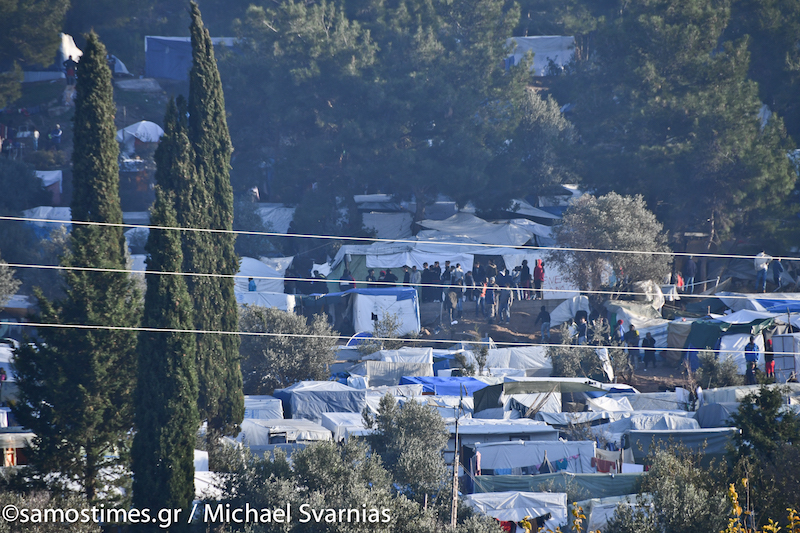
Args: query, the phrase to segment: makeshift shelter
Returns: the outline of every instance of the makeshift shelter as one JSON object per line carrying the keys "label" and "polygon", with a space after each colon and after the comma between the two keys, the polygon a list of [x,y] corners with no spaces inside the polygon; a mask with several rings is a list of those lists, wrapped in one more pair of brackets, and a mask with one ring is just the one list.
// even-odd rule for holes
{"label": "makeshift shelter", "polygon": [[281,401],[273,396],[267,395],[244,395],[244,401],[245,413],[243,418],[262,419],[283,419],[284,417]]}
{"label": "makeshift shelter", "polygon": [[116,138],[117,142],[120,143],[120,151],[124,154],[133,154],[138,147],[147,145],[154,146],[164,134],[164,130],[158,125],[149,121],[140,121],[117,131]]}
{"label": "makeshift shelter", "polygon": [[273,395],[282,401],[284,415],[296,419],[304,418],[317,423],[321,422],[321,414],[327,412],[344,412],[361,413],[366,405],[366,392],[336,382],[304,381],[295,384],[287,388],[275,390]]}
{"label": "makeshift shelter", "polygon": [[236,292],[235,295],[238,305],[253,305],[257,306],[275,308],[292,313],[295,313],[298,297],[294,295],[282,293],[264,292]]}
{"label": "makeshift shelter", "polygon": [[775,366],[775,377],[777,382],[785,382],[792,378],[797,379],[800,374],[800,333],[795,333],[791,334],[772,335]]}
{"label": "makeshift shelter", "polygon": [[331,440],[332,436],[331,432],[318,424],[307,420],[292,420],[278,419],[274,420],[262,419],[244,419],[241,424],[241,432],[236,436],[235,441],[249,447],[255,453],[260,453],[261,448],[273,444],[277,444],[326,440]]}
{"label": "makeshift shelter", "polygon": [[713,460],[723,460],[729,446],[733,441],[734,436],[741,431],[737,428],[728,427],[687,430],[632,430],[625,434],[622,443],[625,449],[631,449],[636,464],[645,464],[648,457],[654,450],[660,448],[671,449],[677,446],[682,446],[696,453],[702,452],[702,463],[707,465]]}
{"label": "makeshift shelter", "polygon": [[[485,493],[468,495],[463,498],[464,504],[483,514],[493,517],[502,522],[509,522],[516,523],[527,517],[531,520],[548,514],[551,518],[541,523],[542,527],[547,528],[552,531],[567,522],[567,493],[541,492],[537,493],[512,491],[508,492]],[[513,524],[514,528],[518,531],[517,526]]]}
{"label": "makeshift shelter", "polygon": [[424,393],[439,395],[460,396],[472,396],[478,391],[488,386],[487,383],[472,377],[417,377],[405,376],[400,381],[400,385],[411,385],[415,384],[422,385]]}
{"label": "makeshift shelter", "polygon": [[540,473],[551,473],[555,471],[564,471],[574,473],[596,473],[595,468],[592,464],[595,456],[595,441],[527,441],[519,440],[507,442],[479,443],[474,444],[475,456],[470,465],[471,471],[476,475],[486,475],[490,473],[494,475],[534,475]]}
{"label": "makeshift shelter", "polygon": [[551,64],[556,68],[560,70],[574,58],[575,38],[571,36],[532,36],[530,37],[515,37],[507,39],[506,46],[512,49],[512,54],[505,60],[508,67],[520,64],[527,53],[533,53],[533,61],[530,67],[533,76],[545,76],[550,74],[549,68]]}
{"label": "makeshift shelter", "polygon": [[[145,36],[144,45],[145,50],[146,76],[154,78],[164,78],[184,81],[188,80],[188,75],[192,65],[192,50],[191,37]],[[215,48],[222,46],[230,48],[234,47],[235,38],[211,38],[212,44]]]}
{"label": "makeshift shelter", "polygon": [[255,210],[256,214],[261,218],[263,224],[269,231],[283,234],[288,233],[289,228],[293,219],[295,212],[295,208],[286,206],[282,204],[272,203],[257,203]]}
{"label": "makeshift shelter", "polygon": [[[465,418],[459,420],[458,428],[459,442],[462,448],[466,446],[473,446],[479,443],[508,442],[518,440],[541,441],[559,441],[559,431],[543,422],[523,418],[511,420],[475,419]],[[455,420],[448,421],[447,429],[451,435],[447,446],[445,459],[452,462],[452,454],[455,448]],[[470,456],[462,451],[461,458]]]}
{"label": "makeshift shelter", "polygon": [[[624,506],[635,510],[642,507],[635,495],[627,495],[625,496],[615,496],[604,498],[594,498],[577,502],[573,505],[582,509],[583,513],[586,518],[582,525],[588,531],[596,532],[604,530],[608,523],[614,516],[619,506]],[[570,525],[574,519],[570,513]],[[649,503],[644,504],[649,510]]]}
{"label": "makeshift shelter", "polygon": [[366,378],[368,387],[377,386],[386,386],[397,385],[401,383],[401,379],[406,376],[433,376],[433,367],[432,363],[399,362],[377,361],[366,361],[353,366],[349,370],[350,374],[362,376]]}
{"label": "makeshift shelter", "polygon": [[334,441],[346,441],[352,436],[363,436],[371,433],[373,431],[364,427],[363,418],[360,413],[322,413],[321,424],[332,433]]}
{"label": "makeshift shelter", "polygon": [[416,363],[433,364],[433,348],[422,348],[402,347],[396,350],[380,350],[361,358],[365,361],[370,360],[389,362],[397,362]]}
{"label": "makeshift shelter", "polygon": [[63,192],[62,181],[63,183],[63,174],[61,170],[47,171],[42,171],[36,170],[34,172],[37,178],[41,179],[42,186],[50,192],[53,205],[57,205],[61,203],[61,195]]}
{"label": "makeshift shelter", "polygon": [[23,83],[28,83],[46,81],[65,78],[63,63],[71,56],[74,61],[78,62],[83,53],[76,45],[72,36],[64,33],[59,33],[60,43],[56,55],[52,64],[48,65],[26,67],[23,71]]}
{"label": "makeshift shelter", "polygon": [[551,327],[557,327],[570,319],[574,319],[576,315],[579,311],[583,311],[588,315],[590,311],[589,301],[587,296],[577,295],[570,297],[560,304],[550,313],[551,319]]}
{"label": "makeshift shelter", "polygon": [[695,417],[698,423],[701,428],[710,428],[731,427],[731,422],[730,417],[738,411],[739,402],[726,402],[724,403],[707,403],[699,407],[695,413]]}
{"label": "makeshift shelter", "polygon": [[[494,369],[517,369],[526,371],[524,375],[529,376],[539,376],[546,377],[551,375],[553,369],[552,361],[547,355],[547,348],[543,346],[533,345],[529,346],[518,346],[507,348],[489,349],[484,367],[491,370],[494,375]],[[465,356],[468,363],[479,367],[474,352],[466,351]]]}
{"label": "makeshift shelter", "polygon": [[373,331],[375,322],[381,320],[387,315],[396,315],[399,323],[397,334],[401,336],[411,333],[419,333],[421,326],[419,308],[418,294],[415,289],[407,287],[388,287],[372,289],[351,289],[344,292],[337,292],[321,295],[312,295],[303,299],[305,313],[310,314],[325,312],[336,317],[336,328],[340,331],[346,331],[351,327],[353,332]]}
{"label": "makeshift shelter", "polygon": [[698,319],[692,323],[691,331],[685,342],[684,348],[693,348],[698,349],[715,348],[719,339],[724,335],[739,334],[756,335],[774,324],[776,318],[770,313],[746,310],[742,310],[726,316],[712,319]]}
{"label": "makeshift shelter", "polygon": [[418,223],[425,231],[418,234],[418,238],[422,240],[436,239],[441,240],[465,239],[474,243],[489,244],[503,246],[520,246],[525,244],[538,234],[551,239],[552,230],[549,226],[540,225],[525,219],[500,221],[495,223],[488,222],[470,213],[459,212],[444,220],[423,220]]}
{"label": "makeshift shelter", "polygon": [[256,291],[251,292],[278,293],[284,293],[284,277],[287,269],[293,261],[293,256],[281,258],[265,258],[261,260],[247,257],[241,257],[239,269],[234,279],[234,291],[237,293],[249,293],[249,278],[253,277],[256,287]]}
{"label": "makeshift shelter", "polygon": [[622,473],[614,475],[590,473],[586,474],[576,474],[560,471],[555,473],[531,475],[475,476],[474,481],[474,489],[476,493],[511,491],[545,491],[566,492],[568,488],[572,491],[577,490],[591,498],[601,498],[633,494],[637,493],[637,485],[643,473]]}
{"label": "makeshift shelter", "polygon": [[509,377],[503,383],[486,387],[475,393],[475,412],[505,407],[508,397],[515,395],[521,395],[540,394],[539,400],[544,408],[547,401],[546,395],[550,397],[558,404],[557,409],[547,408],[549,412],[561,412],[562,394],[578,394],[581,398],[602,396],[606,393],[597,382],[583,378],[513,378]]}
{"label": "makeshift shelter", "polygon": [[592,427],[593,434],[615,444],[619,447],[624,434],[634,430],[698,430],[702,428],[696,419],[688,412],[682,414],[674,415],[666,412],[662,414],[650,412],[648,414],[632,413],[616,421]]}
{"label": "makeshift shelter", "polygon": [[[782,314],[791,313],[800,313],[800,293],[780,293],[758,294],[724,292],[720,292],[715,295],[728,307],[735,311],[744,310],[749,310]],[[768,279],[772,280],[771,274]]]}
{"label": "makeshift shelter", "polygon": [[413,238],[412,231],[413,216],[409,213],[405,212],[394,212],[390,213],[382,212],[366,212],[362,214],[363,227],[374,231],[377,238],[382,239],[409,239]]}

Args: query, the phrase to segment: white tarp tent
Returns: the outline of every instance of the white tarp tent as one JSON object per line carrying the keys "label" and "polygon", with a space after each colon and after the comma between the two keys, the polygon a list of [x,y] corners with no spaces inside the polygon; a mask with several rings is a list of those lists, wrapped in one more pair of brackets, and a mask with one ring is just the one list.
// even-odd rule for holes
{"label": "white tarp tent", "polygon": [[43,171],[35,170],[35,174],[42,182],[43,187],[46,188],[50,187],[51,185],[58,184],[58,188],[59,194],[63,192],[62,182],[63,184],[63,174],[61,170],[49,171]]}
{"label": "white tarp tent", "polygon": [[596,469],[592,465],[592,460],[595,456],[595,441],[524,441],[518,441],[491,443],[479,443],[475,445],[476,453],[480,452],[480,470],[492,469],[495,475],[514,475],[515,471],[524,476],[525,469],[534,467],[538,470],[546,458],[558,470],[573,473],[595,473]]}
{"label": "white tarp tent", "polygon": [[772,339],[773,344],[775,367],[775,376],[778,383],[784,382],[800,373],[800,334],[795,333],[793,334],[785,334],[773,335]]}
{"label": "white tarp tent", "polygon": [[375,236],[380,239],[412,239],[412,227],[413,218],[411,214],[404,212],[396,213],[374,212],[362,213],[362,218],[363,226],[369,230],[375,231]]}
{"label": "white tarp tent", "polygon": [[402,336],[411,333],[419,333],[421,324],[417,291],[411,288],[393,288],[391,289],[378,289],[368,290],[356,289],[352,290],[353,303],[353,325],[355,331],[373,331],[375,320],[380,320],[387,315],[396,315],[399,321],[397,335]]}
{"label": "white tarp tent", "polygon": [[283,419],[244,419],[241,424],[241,431],[234,440],[248,447],[261,447],[280,442],[331,440],[332,435],[330,431],[318,424],[308,420],[298,419],[287,420]]}
{"label": "white tarp tent", "polygon": [[534,36],[530,37],[515,37],[507,39],[506,44],[514,50],[509,59],[513,58],[513,65],[520,64],[524,56],[530,51],[534,54],[531,70],[535,76],[546,76],[550,60],[558,67],[562,68],[572,60],[574,54],[575,40],[573,36]]}
{"label": "white tarp tent", "polygon": [[51,222],[45,222],[45,220],[50,221],[60,221],[69,228],[71,225],[71,209],[67,207],[40,206],[23,211],[23,217],[33,219],[39,219],[43,221],[29,222],[37,227],[43,227],[49,230],[54,228],[58,225]]}
{"label": "white tarp tent", "polygon": [[235,296],[238,304],[243,305],[254,305],[264,307],[270,307],[275,308],[292,313],[295,311],[296,303],[296,296],[283,293],[259,292],[236,292]]}
{"label": "white tarp tent", "polygon": [[305,381],[296,383],[289,387],[275,390],[273,395],[282,401],[284,416],[289,416],[295,420],[303,418],[317,423],[321,421],[321,414],[327,412],[346,412],[361,413],[366,405],[366,391],[357,389],[332,381]]}
{"label": "white tarp tent", "polygon": [[244,395],[244,401],[245,413],[243,418],[262,419],[282,419],[284,416],[281,401],[273,396],[267,395]]}
{"label": "white tarp tent", "polygon": [[[731,359],[735,363],[740,374],[746,373],[745,347],[749,342],[750,334],[746,333],[723,335],[720,339],[720,343],[719,360]],[[762,335],[755,335],[755,342],[758,348],[759,354],[759,364],[764,364],[764,340]]]}
{"label": "white tarp tent", "polygon": [[546,229],[537,230],[549,237],[551,228],[523,219],[521,223],[513,220],[494,223],[486,221],[472,214],[459,212],[445,220],[424,220],[418,223],[422,227],[433,232],[424,233],[422,238],[439,239],[450,236],[470,240],[476,243],[506,246],[516,246],[525,245],[537,232],[533,229],[539,226]]}
{"label": "white tarp tent", "polygon": [[584,311],[588,314],[590,312],[589,299],[585,296],[580,295],[578,296],[572,296],[560,304],[550,313],[551,319],[551,327],[556,327],[569,320],[574,318],[578,311]]}
{"label": "white tarp tent", "polygon": [[[533,346],[520,346],[507,348],[489,349],[487,359],[484,367],[491,369],[511,369],[532,370],[530,376],[550,376],[553,368],[552,361],[547,355],[547,348],[543,346],[531,345]],[[465,356],[469,364],[473,364],[477,366],[477,361],[472,351],[465,351]]]}
{"label": "white tarp tent", "polygon": [[236,293],[245,293],[249,292],[249,278],[253,277],[256,285],[256,291],[252,292],[280,293],[284,293],[284,278],[286,270],[294,258],[290,256],[291,257],[266,259],[260,260],[247,257],[242,257],[240,263],[239,271],[234,279]]}
{"label": "white tarp tent", "polygon": [[261,218],[262,222],[271,232],[282,233],[287,233],[294,216],[295,208],[282,205],[284,204],[262,203],[258,203],[255,210],[256,214]]}
{"label": "white tarp tent", "polygon": [[615,443],[620,446],[623,434],[627,433],[632,430],[687,430],[700,429],[699,422],[689,414],[674,414],[666,413],[627,413],[630,415],[610,423],[594,426],[590,429],[594,434],[603,438],[607,441]]}
{"label": "white tarp tent", "polygon": [[363,436],[372,433],[372,430],[365,428],[362,415],[359,413],[323,413],[321,422],[323,427],[332,432],[334,441],[346,441],[352,436]]}
{"label": "white tarp tent", "polygon": [[399,362],[416,363],[433,364],[433,348],[423,348],[401,347],[400,349],[394,350],[380,350],[361,358],[365,361],[369,360],[389,362]]}
{"label": "white tarp tent", "polygon": [[140,121],[117,131],[116,138],[117,142],[121,143],[121,152],[128,154],[133,153],[135,140],[145,143],[157,143],[164,134],[164,130],[158,125],[149,121]]}
{"label": "white tarp tent", "polygon": [[354,366],[349,369],[350,374],[366,377],[367,387],[384,386],[391,386],[398,385],[403,376],[433,376],[433,363],[399,362],[375,361],[365,361]]}
{"label": "white tarp tent", "polygon": [[552,531],[557,527],[567,523],[567,493],[507,491],[509,492],[499,492],[481,493],[468,495],[463,498],[464,503],[477,511],[502,521],[518,522],[526,517],[535,518],[548,514],[552,517],[544,523],[544,527]]}

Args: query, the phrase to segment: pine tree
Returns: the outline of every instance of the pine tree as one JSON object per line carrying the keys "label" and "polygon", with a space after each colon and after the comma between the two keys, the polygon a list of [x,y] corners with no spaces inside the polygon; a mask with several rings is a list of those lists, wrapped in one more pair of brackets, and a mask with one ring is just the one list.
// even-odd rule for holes
{"label": "pine tree", "polygon": [[[138,382],[135,397],[135,413],[136,431],[132,451],[134,505],[139,508],[189,508],[194,497],[194,478],[193,451],[199,420],[197,405],[198,389],[195,365],[195,334],[176,332],[193,328],[192,305],[183,275],[148,274],[144,311],[143,327],[177,330],[172,332],[141,332],[139,338]],[[158,165],[156,177],[160,184],[175,176],[190,175],[194,172],[191,151],[185,131],[181,126],[176,105],[171,100],[165,118],[165,131],[156,154]],[[151,229],[146,248],[148,254],[147,271],[180,272],[182,267],[181,237],[179,231]],[[150,223],[155,226],[176,227],[177,223],[174,207],[174,193],[158,187]]]}
{"label": "pine tree", "polygon": [[[195,204],[199,218],[197,227],[231,231],[233,227],[233,195],[230,179],[230,160],[232,148],[226,120],[224,99],[220,77],[209,32],[203,25],[197,3],[191,2],[191,30],[193,65],[190,75],[188,135],[194,151],[199,196]],[[201,418],[208,420],[210,429],[227,433],[235,431],[244,414],[241,371],[239,361],[239,338],[233,335],[199,334],[197,340],[197,369],[200,388],[200,406]],[[194,302],[196,330],[237,331],[237,313],[233,278],[190,278],[189,289]],[[184,238],[185,272],[212,273],[233,276],[238,270],[238,258],[234,250],[235,237],[231,234],[218,233],[211,235]],[[182,210],[178,210],[179,222],[187,222],[181,220]]]}
{"label": "pine tree", "polygon": [[[56,481],[78,483],[89,500],[93,501],[103,496],[108,467],[122,463],[133,416],[132,396],[136,383],[136,335],[132,331],[100,329],[73,329],[55,327],[39,329],[41,339],[35,347],[25,345],[16,352],[17,383],[19,388],[19,401],[14,411],[20,423],[36,434],[30,461],[36,472],[62,474]],[[81,62],[81,76],[78,81],[74,128],[72,220],[117,224],[122,224],[114,119],[115,110],[110,71],[106,62],[106,50],[95,33],[89,33]],[[40,298],[41,321],[50,324],[74,324],[85,326],[135,327],[139,322],[140,297],[127,273],[68,270],[65,275],[66,295],[63,301],[53,302]],[[73,224],[70,240],[71,249],[62,262],[63,266],[114,269],[126,269],[126,244],[121,227]]]}

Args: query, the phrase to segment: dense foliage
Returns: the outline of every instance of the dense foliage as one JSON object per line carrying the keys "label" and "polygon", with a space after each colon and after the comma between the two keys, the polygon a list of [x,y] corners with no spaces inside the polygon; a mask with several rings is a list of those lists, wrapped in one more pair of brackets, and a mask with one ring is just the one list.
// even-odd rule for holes
{"label": "dense foliage", "polygon": [[[119,474],[111,466],[125,464],[125,451],[133,415],[133,393],[136,383],[136,334],[130,331],[102,328],[109,327],[131,328],[139,324],[140,298],[127,273],[67,270],[64,275],[67,295],[63,300],[54,303],[40,297],[41,322],[52,324],[98,325],[101,329],[42,328],[39,332],[41,340],[34,345],[23,344],[16,352],[15,364],[20,397],[14,411],[19,422],[36,434],[30,461],[35,470],[44,474],[61,473],[51,481],[66,486],[76,482],[90,502],[104,495],[110,474]],[[82,74],[77,85],[77,101],[74,122],[75,137],[72,216],[74,221],[122,224],[122,212],[119,199],[119,185],[111,77],[106,61],[106,50],[96,35],[90,33],[82,61]],[[70,235],[70,251],[63,259],[63,266],[126,269],[126,246],[121,227],[75,224]]]}

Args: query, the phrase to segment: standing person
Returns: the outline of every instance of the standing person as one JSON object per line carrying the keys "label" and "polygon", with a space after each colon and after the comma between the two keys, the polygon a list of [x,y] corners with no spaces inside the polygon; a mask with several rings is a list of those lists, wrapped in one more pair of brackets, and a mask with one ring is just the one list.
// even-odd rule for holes
{"label": "standing person", "polygon": [[514,300],[514,293],[507,281],[500,290],[499,294],[500,322],[504,319],[508,325],[510,322],[510,317],[511,307]]}
{"label": "standing person", "polygon": [[623,320],[618,320],[612,336],[612,341],[620,345],[623,341],[625,336],[625,332],[623,322]]}
{"label": "standing person", "polygon": [[521,287],[521,267],[514,267],[510,277],[511,281],[511,285],[515,292],[517,300],[522,300],[524,296],[524,292]]}
{"label": "standing person", "polygon": [[520,283],[523,289],[523,296],[525,300],[530,299],[531,295],[529,290],[531,287],[531,272],[526,258],[522,263],[520,271]]}
{"label": "standing person", "polygon": [[480,262],[476,260],[473,265],[473,278],[477,286],[482,285],[484,281],[486,281],[485,271]]}
{"label": "standing person", "polygon": [[422,270],[420,274],[421,280],[421,302],[428,302],[432,300],[430,293],[430,289],[428,285],[430,282],[431,271],[429,267],[428,263],[423,263]]}
{"label": "standing person", "polygon": [[656,363],[655,340],[652,336],[651,332],[647,332],[645,339],[643,339],[641,343],[642,349],[644,353],[644,365],[646,370],[649,363],[652,363],[654,369],[656,367]]}
{"label": "standing person", "polygon": [[458,316],[458,304],[460,297],[457,285],[451,285],[447,290],[444,302],[448,311],[449,321],[452,326],[457,323],[456,317]]}
{"label": "standing person", "polygon": [[461,280],[464,278],[465,274],[462,267],[459,262],[458,264],[457,262],[453,275],[455,280]]}
{"label": "standing person", "polygon": [[757,254],[754,259],[754,265],[756,272],[756,291],[762,293],[766,292],[766,284],[768,268],[772,258],[762,250],[762,251]]}
{"label": "standing person", "polygon": [[248,281],[248,291],[251,292],[255,292],[257,289],[256,283],[254,279],[255,278],[250,277]]}
{"label": "standing person", "polygon": [[342,274],[339,285],[340,287],[340,292],[344,292],[348,290],[356,288],[356,283],[354,278],[350,272],[349,269],[345,268]]}
{"label": "standing person", "polygon": [[770,378],[775,379],[775,372],[774,374],[775,367],[773,347],[773,343],[772,339],[767,339],[765,347],[765,371],[766,375]]}
{"label": "standing person", "polygon": [[489,315],[488,321],[492,325],[497,314],[498,293],[499,287],[497,284],[495,277],[490,277],[486,293],[486,303]]}
{"label": "standing person", "polygon": [[405,286],[409,286],[411,283],[411,274],[407,265],[402,266],[403,273],[404,271],[403,284]]}
{"label": "standing person", "polygon": [[549,313],[546,308],[547,307],[542,304],[540,312],[537,316],[534,326],[538,324],[541,320],[542,323],[541,328],[542,343],[550,343],[550,331],[551,317]]}
{"label": "standing person", "polygon": [[495,278],[496,280],[498,273],[498,269],[493,260],[489,260],[486,269],[486,276],[489,278]]}
{"label": "standing person", "polygon": [[578,344],[583,345],[587,344],[588,328],[588,324],[586,318],[582,316],[577,326],[577,330]]}
{"label": "standing person", "polygon": [[465,275],[463,280],[465,288],[465,293],[467,301],[473,301],[474,293],[474,288],[475,284],[473,276],[472,271],[467,271]]}
{"label": "standing person", "polygon": [[625,333],[624,340],[628,347],[628,353],[633,362],[641,362],[641,355],[639,349],[639,342],[640,338],[638,332],[632,323],[629,327],[629,331]]}
{"label": "standing person", "polygon": [[420,285],[422,280],[422,274],[417,268],[415,264],[411,270],[411,283],[413,287],[417,290],[419,300],[422,301],[421,289]]}
{"label": "standing person", "polygon": [[366,278],[367,288],[375,288],[377,287],[374,269],[368,269],[368,274]]}
{"label": "standing person", "polygon": [[746,385],[756,385],[755,371],[759,358],[759,351],[755,342],[755,338],[752,334],[749,339],[749,343],[745,347],[745,358],[747,367],[746,372]]}
{"label": "standing person", "polygon": [[478,287],[475,291],[476,299],[476,317],[479,316],[487,317],[486,306],[486,297],[488,288],[486,281],[482,281]]}
{"label": "standing person", "polygon": [[56,124],[54,129],[49,133],[48,138],[50,141],[51,145],[56,151],[60,151],[61,147],[61,140],[63,132],[62,131],[59,124]]}
{"label": "standing person", "polygon": [[685,287],[687,287],[690,294],[694,294],[694,285],[695,279],[697,272],[697,265],[692,256],[690,256],[686,262],[683,267],[683,274]]}
{"label": "standing person", "polygon": [[62,63],[65,69],[66,78],[68,86],[72,86],[76,84],[76,76],[77,62],[74,61],[71,55],[69,55],[67,60]]}
{"label": "standing person", "polygon": [[533,275],[534,287],[535,288],[534,299],[543,299],[543,285],[545,278],[545,270],[543,261],[540,259],[536,259],[536,265],[534,269]]}
{"label": "standing person", "polygon": [[396,285],[399,280],[399,278],[395,275],[391,269],[387,269],[385,272],[384,281],[388,284],[394,284]]}
{"label": "standing person", "polygon": [[782,274],[785,270],[783,266],[780,258],[778,258],[773,261],[773,281],[776,286],[776,290],[780,288],[782,284],[780,279]]}

